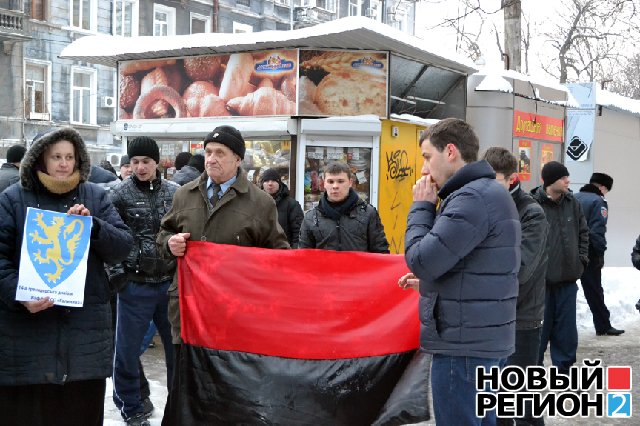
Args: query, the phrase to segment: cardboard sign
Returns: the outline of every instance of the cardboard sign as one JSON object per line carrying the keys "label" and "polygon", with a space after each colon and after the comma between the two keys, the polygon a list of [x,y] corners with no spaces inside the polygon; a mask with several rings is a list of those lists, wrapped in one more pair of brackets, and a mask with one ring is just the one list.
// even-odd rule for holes
{"label": "cardboard sign", "polygon": [[92,220],[90,216],[72,215],[29,207],[25,222],[19,270],[18,285],[16,296],[16,301],[33,301],[48,297],[52,299],[55,305],[79,307],[83,306]]}

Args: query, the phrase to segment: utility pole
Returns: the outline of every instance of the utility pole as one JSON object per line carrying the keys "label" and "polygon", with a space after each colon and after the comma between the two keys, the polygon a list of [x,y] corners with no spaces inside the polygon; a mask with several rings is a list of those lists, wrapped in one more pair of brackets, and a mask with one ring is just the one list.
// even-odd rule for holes
{"label": "utility pole", "polygon": [[521,6],[521,0],[502,0],[501,7],[502,5],[504,16],[504,30],[505,50],[508,60],[506,61],[507,69],[512,69],[521,73],[521,45],[522,41],[521,22],[522,11]]}

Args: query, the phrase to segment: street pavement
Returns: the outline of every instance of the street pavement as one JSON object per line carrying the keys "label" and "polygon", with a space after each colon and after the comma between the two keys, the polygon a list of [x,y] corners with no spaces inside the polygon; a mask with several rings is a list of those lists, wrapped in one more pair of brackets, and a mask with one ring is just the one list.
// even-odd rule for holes
{"label": "street pavement", "polygon": [[[632,405],[632,418],[582,418],[578,417],[572,418],[555,417],[546,419],[545,424],[553,426],[558,425],[640,425],[640,401],[637,397],[640,386],[640,314],[636,319],[625,321],[626,331],[623,335],[615,337],[611,336],[596,336],[594,330],[580,331],[577,359],[577,365],[581,365],[584,359],[600,359],[603,366],[632,366],[632,388],[631,392],[635,400]],[[167,394],[166,387],[166,376],[164,364],[164,352],[158,336],[155,337],[156,346],[147,350],[142,358],[145,370],[150,383],[152,398],[155,408],[150,421],[153,426],[160,426]],[[105,402],[105,426],[119,426],[124,424],[112,400],[111,380],[108,380]],[[419,423],[420,426],[436,425],[434,421]],[[545,365],[551,365],[547,352],[547,359]]]}

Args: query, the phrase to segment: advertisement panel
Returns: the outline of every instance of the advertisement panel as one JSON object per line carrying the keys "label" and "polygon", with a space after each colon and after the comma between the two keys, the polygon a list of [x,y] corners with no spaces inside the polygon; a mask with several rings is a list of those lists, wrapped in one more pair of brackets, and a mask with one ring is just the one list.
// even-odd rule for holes
{"label": "advertisement panel", "polygon": [[528,138],[556,142],[563,142],[564,130],[564,120],[547,116],[515,110],[513,124],[513,136],[525,137]]}
{"label": "advertisement panel", "polygon": [[298,111],[299,115],[314,116],[339,116],[372,114],[385,119],[387,115],[388,54],[384,52],[321,50],[300,50],[299,88]]}
{"label": "advertisement panel", "polygon": [[519,140],[518,153],[517,157],[518,161],[518,173],[520,181],[525,182],[530,181],[531,177],[531,152],[532,142],[528,140]]}
{"label": "advertisement panel", "polygon": [[235,116],[288,116],[296,114],[297,50],[276,50],[180,58],[123,62],[119,64],[119,74],[118,119],[145,119]]}

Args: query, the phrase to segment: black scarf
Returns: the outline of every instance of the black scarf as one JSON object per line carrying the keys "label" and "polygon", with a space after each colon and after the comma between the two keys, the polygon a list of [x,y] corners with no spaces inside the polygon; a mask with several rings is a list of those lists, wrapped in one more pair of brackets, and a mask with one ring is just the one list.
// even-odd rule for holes
{"label": "black scarf", "polygon": [[359,199],[358,194],[350,187],[349,194],[345,200],[335,203],[328,201],[326,191],[321,198],[318,207],[319,211],[325,216],[335,221],[338,221],[342,215],[348,215]]}

